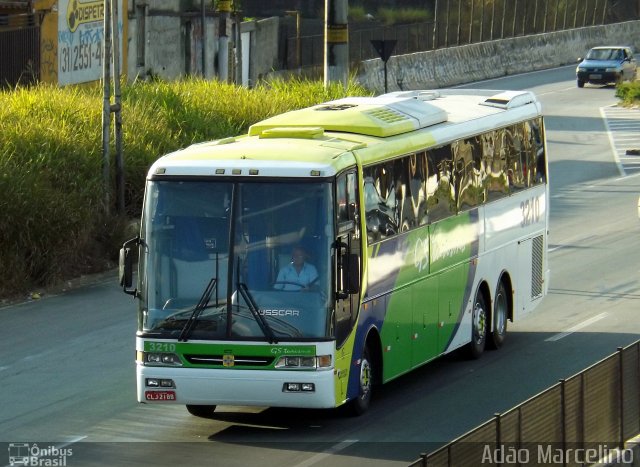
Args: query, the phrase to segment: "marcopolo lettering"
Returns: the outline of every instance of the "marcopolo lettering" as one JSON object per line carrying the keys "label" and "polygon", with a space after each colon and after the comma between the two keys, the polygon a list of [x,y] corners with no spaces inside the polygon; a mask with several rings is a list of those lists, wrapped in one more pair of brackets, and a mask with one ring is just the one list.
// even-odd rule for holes
{"label": "marcopolo lettering", "polygon": [[260,311],[260,314],[266,316],[272,316],[285,317],[287,316],[298,317],[300,314],[299,310],[293,309],[265,309]]}

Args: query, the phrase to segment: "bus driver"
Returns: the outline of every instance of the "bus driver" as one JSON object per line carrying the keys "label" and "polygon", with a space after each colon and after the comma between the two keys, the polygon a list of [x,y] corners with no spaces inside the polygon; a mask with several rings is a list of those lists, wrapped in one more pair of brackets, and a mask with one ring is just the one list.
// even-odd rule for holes
{"label": "bus driver", "polygon": [[286,291],[296,291],[308,289],[318,278],[316,267],[306,261],[307,255],[303,248],[299,246],[295,246],[292,251],[291,262],[282,268],[279,272],[273,288]]}

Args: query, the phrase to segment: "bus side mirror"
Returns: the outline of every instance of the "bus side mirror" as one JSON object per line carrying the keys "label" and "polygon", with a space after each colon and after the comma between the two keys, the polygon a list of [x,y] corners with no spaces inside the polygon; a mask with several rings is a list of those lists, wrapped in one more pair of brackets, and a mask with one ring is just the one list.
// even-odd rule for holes
{"label": "bus side mirror", "polygon": [[137,289],[131,289],[133,282],[133,258],[132,247],[139,244],[139,239],[137,236],[136,238],[129,240],[122,245],[124,246],[120,249],[119,260],[119,280],[120,286],[122,286],[125,293],[136,296],[137,292]]}

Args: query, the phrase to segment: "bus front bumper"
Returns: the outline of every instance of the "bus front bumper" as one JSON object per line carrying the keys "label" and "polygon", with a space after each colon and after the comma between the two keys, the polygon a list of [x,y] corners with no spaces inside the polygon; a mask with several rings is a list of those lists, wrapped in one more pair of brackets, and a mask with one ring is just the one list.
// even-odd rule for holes
{"label": "bus front bumper", "polygon": [[229,405],[308,408],[332,408],[336,406],[334,371],[331,369],[320,371],[258,370],[185,368],[145,366],[137,364],[137,398],[139,402],[146,403],[180,404],[187,405]]}

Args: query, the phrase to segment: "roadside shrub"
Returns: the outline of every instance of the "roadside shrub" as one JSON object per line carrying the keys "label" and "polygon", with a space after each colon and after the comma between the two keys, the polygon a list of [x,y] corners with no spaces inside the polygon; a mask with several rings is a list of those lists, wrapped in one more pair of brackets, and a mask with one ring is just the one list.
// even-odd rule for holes
{"label": "roadside shrub", "polygon": [[0,245],[0,297],[16,296],[38,287],[51,285],[62,280],[88,273],[102,271],[114,266],[120,244],[130,235],[130,223],[140,215],[146,172],[151,164],[162,155],[198,142],[244,133],[252,123],[276,114],[348,95],[365,95],[367,91],[351,82],[345,91],[339,84],[325,89],[322,83],[298,80],[273,82],[249,89],[215,81],[189,79],[171,83],[156,80],[122,85],[123,147],[126,185],[125,192],[127,211],[125,216],[108,214],[104,203],[102,137],[102,88],[98,85],[60,88],[42,84],[37,86],[0,92]]}
{"label": "roadside shrub", "polygon": [[636,81],[632,82],[626,82],[619,84],[616,88],[616,96],[620,99],[623,106],[627,106],[640,105],[640,81]]}
{"label": "roadside shrub", "polygon": [[432,14],[430,10],[415,8],[389,8],[383,7],[378,10],[376,17],[386,25],[403,24],[418,23],[430,21],[432,18]]}

